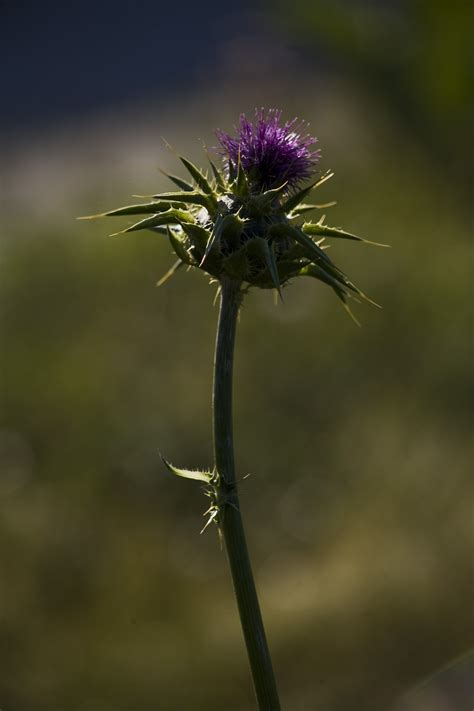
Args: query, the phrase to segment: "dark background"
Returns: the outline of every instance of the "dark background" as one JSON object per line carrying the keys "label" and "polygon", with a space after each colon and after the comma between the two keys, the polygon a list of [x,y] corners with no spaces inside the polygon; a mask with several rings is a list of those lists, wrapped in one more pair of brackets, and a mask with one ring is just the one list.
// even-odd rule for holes
{"label": "dark background", "polygon": [[253,708],[252,691],[225,558],[213,529],[199,538],[206,501],[198,487],[163,472],[157,448],[177,464],[193,467],[211,466],[210,394],[215,323],[214,290],[200,273],[180,273],[159,290],[154,284],[174,260],[169,245],[150,232],[108,239],[106,234],[127,223],[77,223],[75,217],[128,203],[132,194],[151,194],[168,186],[157,168],[180,173],[179,165],[160,137],[200,164],[206,160],[201,145],[214,146],[216,126],[230,131],[240,112],[271,105],[308,120],[322,150],[321,169],[333,168],[336,177],[319,189],[321,201],[337,200],[326,221],[392,246],[388,251],[347,243],[334,244],[334,258],[384,309],[355,306],[363,327],[357,330],[325,287],[298,279],[287,292],[284,306],[274,307],[271,292],[251,292],[241,313],[236,356],[235,428],[239,473],[253,475],[241,484],[242,505],[284,708],[293,710],[454,711],[472,706],[472,385],[471,224],[472,16],[471,3],[307,1],[225,4],[205,3],[0,3],[2,253],[0,307],[2,345],[0,387],[0,706],[5,711],[119,711],[131,709],[197,709],[246,711]]}

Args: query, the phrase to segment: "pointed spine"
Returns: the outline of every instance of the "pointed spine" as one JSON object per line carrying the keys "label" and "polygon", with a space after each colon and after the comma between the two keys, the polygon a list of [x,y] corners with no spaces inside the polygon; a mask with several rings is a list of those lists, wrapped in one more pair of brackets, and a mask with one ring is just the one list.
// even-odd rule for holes
{"label": "pointed spine", "polygon": [[167,281],[183,266],[184,266],[184,262],[179,258],[158,281],[156,286],[160,287]]}

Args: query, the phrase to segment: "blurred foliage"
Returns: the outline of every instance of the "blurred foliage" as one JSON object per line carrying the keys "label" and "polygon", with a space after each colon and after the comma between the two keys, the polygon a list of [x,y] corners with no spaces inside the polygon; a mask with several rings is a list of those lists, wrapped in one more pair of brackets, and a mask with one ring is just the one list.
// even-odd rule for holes
{"label": "blurred foliage", "polygon": [[[464,0],[454,0],[448,3],[437,0],[409,0],[374,3],[363,0],[295,0],[291,4],[278,0],[276,21],[300,43],[306,44],[309,56],[314,52],[317,64],[325,54],[339,73],[355,81],[361,90],[376,94],[398,121],[415,134],[417,139],[431,154],[439,169],[457,169],[463,177],[472,178],[472,161],[466,160],[466,146],[472,133],[472,112],[474,101],[472,26],[474,22],[473,4]],[[470,189],[465,184],[459,189]]]}
{"label": "blurred foliage", "polygon": [[[307,99],[308,74],[279,88],[248,87],[247,101],[255,95],[317,119],[318,135],[337,177],[321,189],[321,199],[339,199],[330,219],[372,240],[392,243],[391,252],[346,244],[333,245],[341,264],[385,309],[358,308],[363,328],[357,329],[323,286],[298,280],[286,293],[284,306],[275,307],[270,294],[253,292],[242,309],[237,345],[235,415],[238,469],[253,474],[241,484],[244,513],[284,707],[293,711],[392,708],[403,692],[473,646],[472,593],[472,371],[469,207],[464,195],[438,169],[439,155],[406,127],[403,95],[392,92],[393,111],[385,105],[386,83],[361,86],[345,76],[320,89],[317,104]],[[72,127],[68,136],[65,166],[55,174],[52,153],[42,152],[37,191],[43,196],[42,175],[51,182],[48,201],[35,210],[26,172],[13,202],[15,213],[6,210],[0,291],[2,354],[0,441],[0,553],[2,577],[0,592],[0,705],[9,711],[94,711],[206,709],[245,711],[253,708],[250,681],[225,558],[212,531],[199,538],[206,501],[196,485],[171,478],[158,459],[158,447],[176,464],[205,467],[210,464],[210,394],[215,323],[214,292],[199,274],[182,272],[158,290],[154,284],[174,259],[165,241],[153,234],[103,238],[108,225],[75,223],[72,217],[123,202],[126,191],[159,190],[166,184],[146,167],[138,180],[131,135],[142,130],[123,116],[126,161],[106,166],[115,149],[101,133],[101,152],[88,164]],[[220,107],[219,121],[226,122],[242,100],[224,84],[174,106],[169,117],[176,119],[170,140],[185,151],[199,135],[212,136],[199,106]],[[419,121],[432,112],[431,100],[421,93],[430,83],[437,87],[435,66],[425,57],[429,81],[409,62],[414,85],[412,111]],[[381,47],[364,61],[377,72],[393,21],[378,35]],[[76,195],[57,210],[61,185],[71,179]],[[346,32],[344,68],[360,60]],[[460,97],[466,89],[463,71],[448,69]],[[438,4],[412,36],[421,38]],[[366,16],[378,23],[380,10],[366,4]],[[439,709],[450,711],[455,689]],[[90,143],[100,129],[91,121]]]}

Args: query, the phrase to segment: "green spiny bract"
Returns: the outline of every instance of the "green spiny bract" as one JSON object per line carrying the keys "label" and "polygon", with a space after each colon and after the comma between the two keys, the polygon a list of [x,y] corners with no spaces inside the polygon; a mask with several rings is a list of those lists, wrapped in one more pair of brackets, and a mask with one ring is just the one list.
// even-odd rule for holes
{"label": "green spiny bract", "polygon": [[211,161],[210,177],[182,156],[181,160],[191,176],[191,182],[169,175],[170,180],[181,190],[149,196],[149,201],[116,209],[93,217],[142,215],[141,219],[117,234],[149,229],[159,235],[167,236],[178,260],[159,283],[163,282],[183,265],[203,270],[218,281],[229,278],[247,287],[274,288],[281,296],[283,287],[290,279],[300,276],[311,276],[330,286],[345,306],[348,298],[357,297],[370,301],[359,288],[354,285],[326,254],[325,238],[339,238],[367,242],[352,234],[324,224],[324,215],[318,222],[304,221],[302,216],[311,210],[320,209],[329,205],[309,205],[303,202],[312,189],[316,188],[333,175],[329,172],[310,185],[298,190],[289,187],[287,183],[267,190],[255,190],[239,158],[236,166],[230,159],[224,171],[220,169]]}

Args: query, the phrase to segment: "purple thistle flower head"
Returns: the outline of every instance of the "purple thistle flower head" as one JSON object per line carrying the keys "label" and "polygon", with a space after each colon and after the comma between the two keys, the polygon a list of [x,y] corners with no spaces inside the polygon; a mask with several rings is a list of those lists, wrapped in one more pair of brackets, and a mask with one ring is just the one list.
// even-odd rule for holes
{"label": "purple thistle flower head", "polygon": [[321,245],[325,239],[340,238],[364,242],[360,237],[324,223],[324,216],[316,221],[304,219],[305,214],[325,206],[303,203],[307,195],[333,175],[330,171],[300,190],[299,182],[311,178],[319,159],[319,151],[314,148],[317,139],[308,134],[308,125],[295,119],[282,124],[280,111],[259,109],[252,123],[242,114],[235,137],[217,130],[222,156],[228,158],[221,169],[210,159],[211,176],[182,156],[177,156],[188,172],[191,181],[172,175],[167,176],[180,189],[153,195],[153,202],[125,206],[93,217],[118,216],[144,216],[122,231],[154,230],[158,234],[166,234],[178,260],[161,280],[160,285],[184,264],[202,270],[222,284],[228,281],[243,288],[243,294],[249,287],[274,288],[282,295],[282,287],[295,277],[305,276],[314,278],[332,287],[346,309],[349,297],[368,299],[329,258]]}
{"label": "purple thistle flower head", "polygon": [[217,129],[216,134],[224,153],[236,168],[239,158],[254,191],[261,191],[281,186],[287,181],[289,188],[294,188],[300,182],[312,176],[320,156],[320,151],[312,148],[318,140],[307,133],[307,124],[295,118],[280,125],[282,111],[272,108],[266,112],[263,108],[255,111],[255,122],[251,122],[241,113],[237,138]]}

